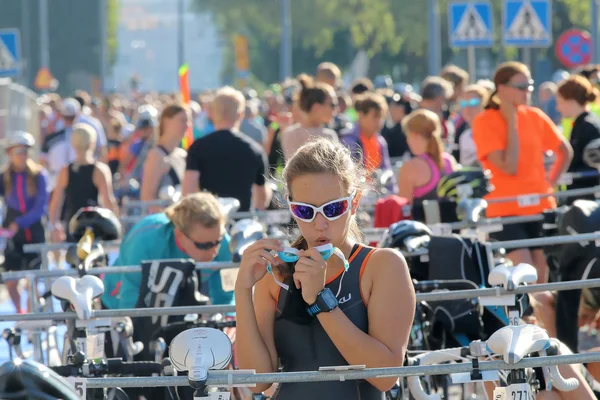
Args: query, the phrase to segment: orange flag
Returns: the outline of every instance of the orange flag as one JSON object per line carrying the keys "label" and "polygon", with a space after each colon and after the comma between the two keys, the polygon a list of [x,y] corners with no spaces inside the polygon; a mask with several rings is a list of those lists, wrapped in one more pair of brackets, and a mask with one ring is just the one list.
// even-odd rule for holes
{"label": "orange flag", "polygon": [[[189,84],[189,68],[187,63],[179,67],[179,81],[180,91],[182,99],[183,104],[189,106],[191,99],[190,89]],[[191,125],[188,129],[184,138],[182,141],[182,145],[183,149],[187,151],[189,147],[190,147],[194,140],[193,133],[193,128]]]}

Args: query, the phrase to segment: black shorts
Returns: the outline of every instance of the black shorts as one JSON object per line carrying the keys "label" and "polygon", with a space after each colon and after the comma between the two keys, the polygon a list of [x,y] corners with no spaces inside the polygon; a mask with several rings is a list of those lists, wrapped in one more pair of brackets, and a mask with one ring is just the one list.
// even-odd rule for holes
{"label": "black shorts", "polygon": [[[526,222],[514,224],[505,224],[502,231],[489,233],[490,239],[494,241],[509,241],[533,239],[544,237],[543,226],[543,221],[535,221],[533,222]],[[528,249],[532,250],[542,248],[539,246],[537,247],[521,247],[524,249]],[[514,248],[510,251],[521,249],[522,248]]]}

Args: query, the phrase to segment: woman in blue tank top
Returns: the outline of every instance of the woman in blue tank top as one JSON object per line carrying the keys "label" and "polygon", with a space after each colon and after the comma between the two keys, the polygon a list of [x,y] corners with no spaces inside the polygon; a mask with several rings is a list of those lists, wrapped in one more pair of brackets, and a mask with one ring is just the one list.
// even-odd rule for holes
{"label": "woman in blue tank top", "polygon": [[[324,366],[365,365],[369,368],[402,366],[415,308],[415,295],[405,261],[400,253],[391,249],[374,249],[360,244],[360,234],[355,219],[361,193],[360,183],[363,172],[353,163],[349,150],[338,143],[323,139],[317,139],[301,147],[287,163],[284,174],[289,194],[289,207],[303,235],[292,246],[299,251],[284,250],[276,239],[264,239],[251,246],[244,252],[235,288],[237,319],[236,354],[239,367],[253,369],[260,373],[275,372],[281,367],[285,371],[314,371]],[[335,382],[284,383],[278,387],[273,398],[279,400],[313,399],[382,400],[385,392],[394,385],[396,378],[375,379]],[[336,257],[329,257],[331,251],[318,251],[317,246],[334,245]],[[271,384],[258,384],[253,390],[260,393],[269,389]]]}

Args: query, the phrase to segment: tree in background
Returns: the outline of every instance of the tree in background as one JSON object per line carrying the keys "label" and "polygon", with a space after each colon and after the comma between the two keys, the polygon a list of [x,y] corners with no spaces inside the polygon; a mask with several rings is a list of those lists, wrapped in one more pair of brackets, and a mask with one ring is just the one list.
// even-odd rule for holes
{"label": "tree in background", "polygon": [[106,4],[107,8],[107,25],[106,30],[107,36],[106,41],[108,56],[108,66],[111,67],[115,64],[117,55],[118,41],[117,37],[118,33],[119,15],[119,0],[108,0]]}
{"label": "tree in background", "polygon": [[[312,72],[317,64],[325,59],[334,62],[343,68],[349,66],[357,51],[366,50],[370,57],[370,75],[389,74],[395,66],[400,68],[404,82],[420,81],[427,73],[428,28],[427,23],[427,1],[401,0],[291,0],[294,63],[294,74],[305,71]],[[193,11],[212,14],[227,43],[232,43],[233,33],[248,36],[251,74],[264,83],[279,81],[279,45],[281,33],[280,18],[280,0],[194,0]],[[590,20],[589,0],[553,0],[553,37],[557,37],[566,29],[576,27],[588,29]],[[489,51],[493,62],[520,57],[517,48],[500,48],[502,5],[504,0],[492,0],[495,20],[496,46]],[[442,63],[450,62],[458,51],[449,47],[448,36],[448,0],[439,0],[442,41]],[[228,47],[223,74],[230,80],[234,73],[233,45]],[[553,48],[536,50],[537,57],[552,59],[554,68],[561,67],[555,58]]]}

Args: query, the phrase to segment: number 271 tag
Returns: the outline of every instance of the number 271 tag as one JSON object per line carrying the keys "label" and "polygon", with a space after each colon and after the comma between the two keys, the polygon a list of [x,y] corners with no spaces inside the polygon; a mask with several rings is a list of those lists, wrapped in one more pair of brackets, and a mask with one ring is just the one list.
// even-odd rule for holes
{"label": "number 271 tag", "polygon": [[68,378],[64,378],[71,383],[74,387],[81,399],[85,400],[86,398],[86,386],[87,380],[83,378],[67,377]]}

